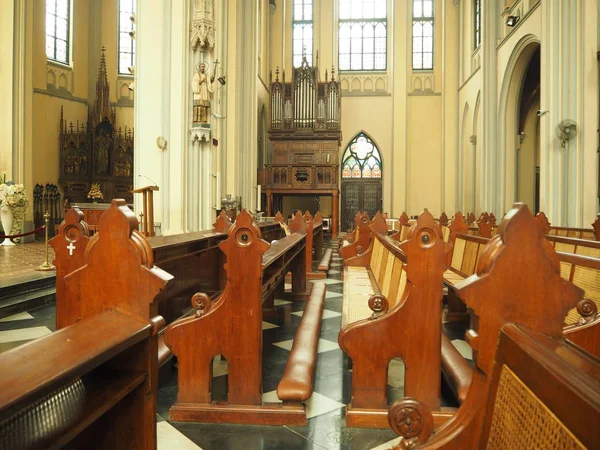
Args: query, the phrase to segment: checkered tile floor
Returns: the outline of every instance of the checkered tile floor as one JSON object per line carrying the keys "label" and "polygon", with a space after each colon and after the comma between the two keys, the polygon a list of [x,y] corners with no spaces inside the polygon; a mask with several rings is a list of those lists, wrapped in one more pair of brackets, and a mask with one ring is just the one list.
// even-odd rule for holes
{"label": "checkered tile floor", "polygon": [[[175,363],[161,372],[158,400],[158,448],[163,450],[170,449],[220,449],[372,449],[389,449],[398,439],[391,430],[381,430],[346,428],[344,422],[345,406],[350,400],[351,371],[348,367],[348,361],[338,345],[342,294],[341,259],[335,250],[326,282],[327,288],[318,352],[317,370],[313,395],[307,404],[308,425],[304,427],[247,426],[243,425],[180,423],[169,421],[169,409],[177,398],[177,371]],[[265,401],[278,401],[275,390],[283,372],[293,341],[295,331],[303,313],[304,303],[276,299],[277,316],[263,322],[263,397]],[[37,310],[23,313],[0,320],[0,351],[4,351],[28,341],[52,332],[54,328],[54,305]],[[390,402],[403,396],[404,366],[401,360],[395,360],[390,363],[388,382],[388,395]],[[227,386],[227,363],[217,357],[213,365],[213,393],[225,401]],[[459,351],[468,358],[472,357],[470,347],[461,339],[464,331],[445,323],[445,331]],[[325,246],[337,249],[337,242],[331,241]]]}

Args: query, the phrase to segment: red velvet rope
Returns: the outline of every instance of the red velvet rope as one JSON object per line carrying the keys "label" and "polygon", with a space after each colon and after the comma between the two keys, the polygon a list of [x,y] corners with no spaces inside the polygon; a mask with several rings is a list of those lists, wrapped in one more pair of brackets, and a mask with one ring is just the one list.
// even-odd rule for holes
{"label": "red velvet rope", "polygon": [[25,233],[13,235],[6,235],[0,234],[0,239],[4,239],[7,238],[12,239],[27,236],[38,232],[39,231],[43,230],[46,226],[44,225],[32,231]]}

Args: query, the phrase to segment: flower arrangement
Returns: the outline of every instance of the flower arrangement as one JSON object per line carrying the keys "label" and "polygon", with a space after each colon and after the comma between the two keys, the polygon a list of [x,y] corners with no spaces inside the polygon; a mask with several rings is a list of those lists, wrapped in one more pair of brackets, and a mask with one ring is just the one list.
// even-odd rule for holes
{"label": "flower arrangement", "polygon": [[100,184],[98,183],[92,183],[91,189],[90,190],[87,195],[87,199],[88,198],[95,200],[98,199],[103,199],[103,195],[100,188]]}
{"label": "flower arrangement", "polygon": [[4,174],[0,181],[5,181],[0,184],[0,208],[5,211],[8,209],[13,210],[19,208],[24,208],[28,206],[29,202],[25,188],[22,184],[18,185],[11,182],[5,182],[6,176]]}
{"label": "flower arrangement", "polygon": [[7,181],[6,172],[0,173],[0,212],[10,214],[12,217],[12,230],[4,230],[4,234],[17,234],[23,229],[25,213],[25,208],[29,205],[29,200],[24,185],[21,184],[17,185],[11,181]]}

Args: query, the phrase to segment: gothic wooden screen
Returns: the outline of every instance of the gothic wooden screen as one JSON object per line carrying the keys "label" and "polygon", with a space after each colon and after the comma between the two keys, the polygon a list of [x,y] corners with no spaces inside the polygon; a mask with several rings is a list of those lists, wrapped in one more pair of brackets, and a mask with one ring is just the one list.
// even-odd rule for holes
{"label": "gothic wooden screen", "polygon": [[341,178],[342,230],[346,230],[353,227],[354,216],[358,210],[367,212],[371,217],[382,208],[382,162],[379,150],[370,138],[361,131],[348,145],[344,153],[341,166],[342,170]]}

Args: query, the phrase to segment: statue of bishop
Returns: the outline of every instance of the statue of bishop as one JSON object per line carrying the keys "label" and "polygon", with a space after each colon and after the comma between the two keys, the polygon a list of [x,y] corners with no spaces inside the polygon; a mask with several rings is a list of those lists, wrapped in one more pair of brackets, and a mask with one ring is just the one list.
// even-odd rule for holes
{"label": "statue of bishop", "polygon": [[202,62],[198,64],[198,69],[194,75],[192,80],[193,102],[193,123],[209,123],[210,107],[210,96],[213,91],[213,85],[215,77],[215,74],[209,77],[206,73],[206,64]]}

